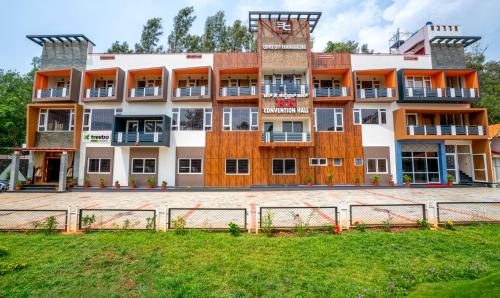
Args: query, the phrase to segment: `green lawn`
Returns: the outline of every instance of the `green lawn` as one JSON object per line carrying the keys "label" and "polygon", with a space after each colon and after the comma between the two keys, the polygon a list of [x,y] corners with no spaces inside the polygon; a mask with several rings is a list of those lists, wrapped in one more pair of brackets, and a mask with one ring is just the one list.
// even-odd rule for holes
{"label": "green lawn", "polygon": [[[125,232],[117,233],[94,233],[83,235],[56,235],[0,233],[0,244],[8,253],[0,258],[0,297],[33,296],[92,296],[103,297],[126,296],[171,296],[180,297],[213,296],[249,297],[268,296],[322,297],[343,296],[355,297],[390,296],[401,296],[416,290],[416,296],[432,293],[441,297],[452,296],[452,292],[438,292],[442,282],[457,281],[453,286],[470,288],[485,286],[483,280],[471,281],[500,271],[500,226],[485,225],[481,226],[460,227],[455,231],[429,231],[411,230],[389,233],[381,231],[353,232],[336,235],[315,235],[300,237],[271,237],[248,235],[233,237],[226,233],[193,232],[183,236],[172,233]],[[12,265],[26,263],[26,268],[14,269]],[[490,291],[500,292],[497,282]],[[493,275],[493,280],[498,280],[498,275]]]}

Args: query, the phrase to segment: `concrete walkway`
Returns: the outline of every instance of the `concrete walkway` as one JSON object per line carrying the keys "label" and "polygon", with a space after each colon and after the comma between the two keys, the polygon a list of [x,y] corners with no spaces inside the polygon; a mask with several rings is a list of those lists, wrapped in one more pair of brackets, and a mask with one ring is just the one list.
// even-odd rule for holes
{"label": "concrete walkway", "polygon": [[289,206],[293,207],[306,206],[335,206],[342,202],[347,202],[351,204],[399,204],[424,203],[429,201],[448,202],[483,202],[487,201],[500,202],[500,189],[484,188],[438,188],[434,189],[418,188],[390,188],[386,189],[325,190],[277,191],[245,191],[223,192],[210,191],[200,192],[157,192],[153,191],[121,192],[76,192],[54,193],[18,193],[14,192],[0,193],[0,209],[65,209],[69,206],[83,208],[114,208],[137,209],[151,209],[162,206],[185,208],[195,207],[208,208],[246,208],[250,205],[265,206]]}

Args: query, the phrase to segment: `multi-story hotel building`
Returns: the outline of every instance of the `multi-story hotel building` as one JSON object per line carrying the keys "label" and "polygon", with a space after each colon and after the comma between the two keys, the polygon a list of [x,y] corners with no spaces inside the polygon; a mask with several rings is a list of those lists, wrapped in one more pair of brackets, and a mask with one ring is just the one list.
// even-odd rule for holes
{"label": "multi-story hotel building", "polygon": [[82,35],[32,35],[27,37],[43,47],[41,69],[36,74],[32,102],[27,109],[27,129],[26,146],[17,150],[30,152],[29,176],[37,183],[59,182],[59,190],[65,189],[66,179],[77,177],[80,185],[88,178],[94,186],[101,177],[109,187],[116,181],[126,187],[132,177],[142,187],[150,177],[156,186],[165,180],[170,186],[231,187],[247,187],[257,185],[303,184],[311,178],[314,184],[328,184],[331,173],[333,184],[369,183],[374,175],[380,176],[383,184],[393,181],[402,184],[404,175],[409,175],[413,184],[443,184],[451,174],[457,183],[493,182],[486,109],[471,108],[470,103],[481,100],[476,70],[465,69],[464,48],[480,38],[463,35],[460,26],[427,24],[407,39],[396,38],[389,54],[316,53],[311,51],[311,36],[322,13],[250,12],[249,29],[257,37],[257,51],[232,53],[120,54],[93,53],[93,42]]}

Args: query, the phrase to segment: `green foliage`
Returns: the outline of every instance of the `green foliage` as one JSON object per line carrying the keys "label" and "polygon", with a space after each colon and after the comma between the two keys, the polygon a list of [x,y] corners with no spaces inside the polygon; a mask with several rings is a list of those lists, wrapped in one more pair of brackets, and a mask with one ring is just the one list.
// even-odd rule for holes
{"label": "green foliage", "polygon": [[131,49],[130,49],[128,44],[125,40],[123,43],[118,42],[120,41],[115,41],[107,51],[107,53],[124,54],[129,54],[135,52]]}
{"label": "green foliage", "polygon": [[148,177],[150,178],[147,178],[147,184],[152,185],[154,184],[154,179],[152,177]]}
{"label": "green foliage", "polygon": [[150,217],[146,218],[146,230],[153,230],[155,226],[156,216],[152,216],[154,217]]}
{"label": "green foliage", "polygon": [[50,216],[46,218],[44,222],[42,222],[41,227],[43,231],[47,234],[50,234],[55,232],[57,228],[58,223],[57,219],[54,216]]}
{"label": "green foliage", "polygon": [[163,33],[162,28],[162,18],[152,18],[147,21],[146,25],[143,26],[143,29],[140,42],[135,44],[135,53],[159,53],[163,52],[163,47],[158,45],[159,39]]}
{"label": "green foliage", "polygon": [[452,281],[433,283],[425,283],[418,286],[412,291],[408,297],[465,297],[486,298],[498,296],[500,292],[500,273],[495,273],[486,277],[475,280],[468,280]]}
{"label": "green foliage", "polygon": [[174,233],[179,235],[183,235],[187,233],[186,226],[186,222],[184,218],[179,216],[180,217],[178,217],[172,221],[172,226],[174,230]]}
{"label": "green foliage", "polygon": [[446,228],[444,229],[451,230],[455,230],[455,226],[453,222],[451,221],[447,221],[444,226]]}
{"label": "green foliage", "polygon": [[372,183],[378,183],[380,179],[380,176],[376,175],[373,175],[371,179]]}
{"label": "green foliage", "polygon": [[418,225],[420,229],[425,230],[429,230],[431,228],[431,224],[426,220],[425,219],[421,220],[417,220],[417,225]]}
{"label": "green foliage", "polygon": [[4,275],[10,272],[15,272],[27,267],[27,264],[23,263],[12,263],[0,261],[0,276]]}
{"label": "green foliage", "polygon": [[0,257],[7,256],[8,254],[7,250],[5,248],[1,247],[0,248]]}
{"label": "green foliage", "polygon": [[194,14],[194,10],[193,6],[189,6],[191,7],[186,7],[180,10],[174,18],[173,30],[171,32],[168,37],[168,51],[174,53],[185,52],[187,48],[193,49],[193,45],[198,44],[200,40],[197,38],[191,38],[188,33],[196,17]]}
{"label": "green foliage", "polygon": [[492,61],[487,61],[484,54],[486,50],[479,42],[478,44],[471,46],[469,51],[465,54],[466,67],[470,69],[474,69],[478,71],[478,75],[481,99],[480,102],[472,104],[475,107],[479,107],[488,109],[488,118],[490,124],[495,124],[500,123],[500,105],[499,101],[500,93],[500,61],[490,60]]}
{"label": "green foliage", "polygon": [[447,175],[447,181],[449,182],[453,182],[454,180],[454,176],[450,175]]}
{"label": "green foliage", "polygon": [[91,228],[94,223],[95,223],[96,219],[95,214],[91,214],[93,215],[86,215],[82,217],[82,229],[87,232],[90,231]]}
{"label": "green foliage", "polygon": [[393,226],[392,222],[393,220],[393,219],[390,215],[386,220],[382,221],[383,227],[383,228],[386,232],[390,232]]}
{"label": "green foliage", "polygon": [[205,25],[204,33],[201,39],[202,41],[202,47],[204,52],[225,52],[227,49],[227,28],[225,24],[225,15],[224,11],[218,11],[215,15],[207,17]]}
{"label": "green foliage", "polygon": [[357,221],[354,223],[354,227],[357,231],[361,232],[365,232],[366,230],[366,224],[362,222]]}
{"label": "green foliage", "polygon": [[324,52],[346,53],[374,53],[372,52],[374,51],[369,49],[367,44],[363,44],[359,48],[359,43],[354,41],[355,40],[347,40],[349,41],[336,42],[328,41],[327,44],[326,49],[325,47]]}
{"label": "green foliage", "polygon": [[239,227],[236,223],[230,222],[229,225],[229,230],[231,235],[236,237],[240,236],[241,232],[240,228]]}
{"label": "green foliage", "polygon": [[104,185],[105,180],[103,178],[99,178],[98,180],[98,184],[100,185]]}
{"label": "green foliage", "polygon": [[273,223],[273,219],[272,214],[269,210],[263,215],[262,220],[262,232],[269,237],[272,236],[273,230],[274,228]]}
{"label": "green foliage", "polygon": [[403,180],[406,184],[406,182],[411,182],[412,180],[411,176],[407,175],[405,175],[403,176]]}

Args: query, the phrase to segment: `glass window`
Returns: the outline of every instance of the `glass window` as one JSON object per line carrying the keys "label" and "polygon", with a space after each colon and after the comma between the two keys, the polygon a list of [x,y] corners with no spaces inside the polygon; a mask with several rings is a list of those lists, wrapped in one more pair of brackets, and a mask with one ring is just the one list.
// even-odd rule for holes
{"label": "glass window", "polygon": [[137,174],[154,174],[156,171],[156,159],[138,158],[134,158],[132,161],[132,173]]}
{"label": "glass window", "polygon": [[202,172],[202,159],[196,159],[184,158],[178,160],[178,173],[181,174],[201,174]]}
{"label": "glass window", "polygon": [[111,159],[99,159],[89,158],[88,161],[88,168],[87,172],[90,173],[110,173],[111,171]]}
{"label": "glass window", "polygon": [[354,162],[355,166],[362,166],[363,164],[363,159],[361,158],[354,158]]}
{"label": "glass window", "polygon": [[91,116],[91,121],[90,130],[95,131],[108,131],[112,130],[113,123],[114,119],[115,111],[114,109],[92,109]]}
{"label": "glass window", "polygon": [[245,131],[252,130],[258,130],[258,108],[248,108],[244,107],[242,108],[223,108],[223,130],[228,130],[237,131],[241,130]]}
{"label": "glass window", "polygon": [[182,108],[181,110],[180,108],[179,120],[179,124],[180,130],[203,130],[204,118],[204,110],[202,109],[190,109]]}
{"label": "glass window", "polygon": [[333,166],[342,166],[342,159],[340,158],[334,158],[333,161]]}
{"label": "glass window", "polygon": [[316,108],[315,111],[315,115],[316,131],[343,131],[343,109],[333,108]]}
{"label": "glass window", "polygon": [[383,174],[388,172],[387,169],[387,160],[385,159],[373,159],[369,158],[371,159],[367,159],[367,173],[372,173],[377,174],[375,173]]}
{"label": "glass window", "polygon": [[88,162],[88,173],[98,173],[99,171],[99,159],[89,159]]}
{"label": "glass window", "polygon": [[159,133],[163,132],[163,128],[162,121],[160,120],[145,120],[144,123],[144,132],[147,133],[153,133],[157,132]]}
{"label": "glass window", "polygon": [[381,120],[380,124],[386,124],[387,120],[386,117],[387,119],[386,113],[386,109],[380,109],[380,122]]}
{"label": "glass window", "polygon": [[249,172],[249,160],[247,159],[226,159],[225,169],[227,175],[228,174],[248,174]]}
{"label": "glass window", "polygon": [[272,174],[275,175],[295,175],[296,173],[295,159],[273,159],[272,164]]}
{"label": "glass window", "polygon": [[358,109],[353,109],[353,120],[355,125],[357,125],[361,124],[361,111]]}
{"label": "glass window", "polygon": [[362,124],[379,124],[378,109],[363,109],[361,110],[362,120]]}
{"label": "glass window", "polygon": [[71,110],[62,110],[56,109],[58,110],[48,110],[47,122],[46,131],[70,131],[71,115]]}
{"label": "glass window", "polygon": [[309,161],[310,166],[327,166],[327,159],[325,158],[310,158]]}
{"label": "glass window", "polygon": [[208,131],[211,131],[212,129],[212,109],[210,108],[206,108],[205,111],[205,116],[204,129]]}

